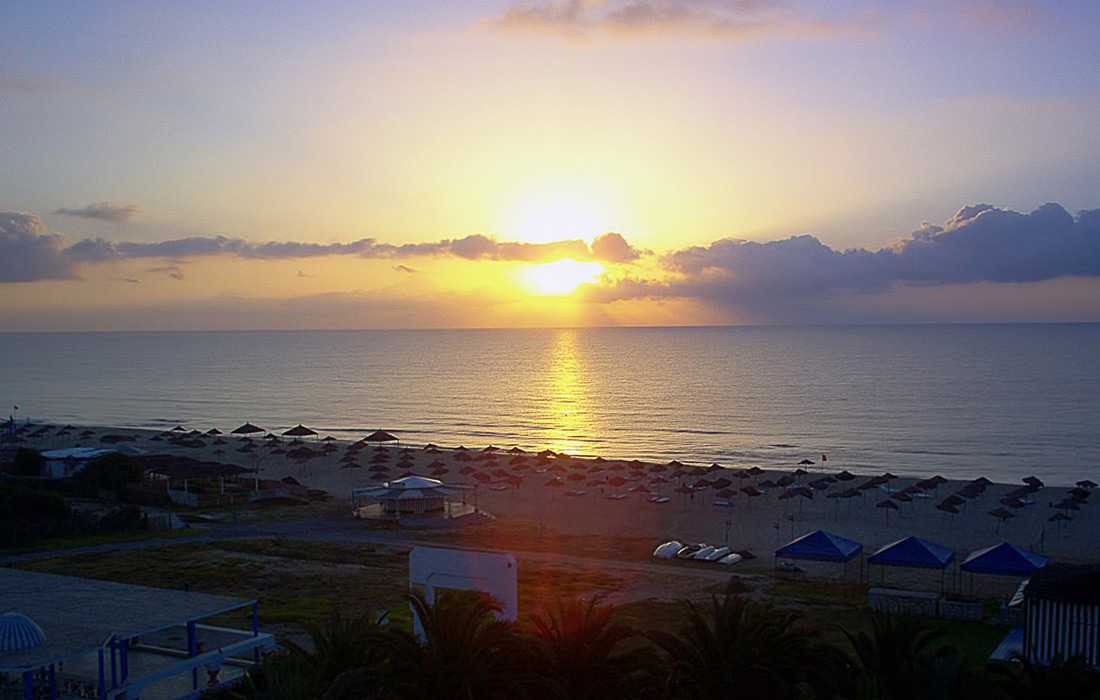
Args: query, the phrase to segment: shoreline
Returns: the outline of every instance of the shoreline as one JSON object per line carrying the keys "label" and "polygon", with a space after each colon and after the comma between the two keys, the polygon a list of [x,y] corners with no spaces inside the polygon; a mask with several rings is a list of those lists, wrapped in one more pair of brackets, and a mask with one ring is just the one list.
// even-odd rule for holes
{"label": "shoreline", "polygon": [[[969,469],[945,465],[938,471],[934,468],[915,470],[894,466],[886,467],[855,462],[840,467],[843,458],[831,457],[827,469],[817,460],[822,453],[807,449],[802,450],[793,445],[778,444],[767,446],[797,451],[796,459],[806,455],[816,463],[808,468],[813,475],[825,475],[846,469],[860,476],[872,476],[887,470],[904,479],[921,480],[942,472],[953,483],[962,483],[989,476],[988,470],[975,470],[972,475]],[[179,422],[157,419],[143,425],[121,424],[113,425],[70,423],[75,429],[74,435],[84,430],[93,430],[96,434],[89,439],[96,442],[102,434],[127,433],[149,436],[169,433]],[[657,464],[667,460],[676,460],[693,467],[708,467],[704,462],[671,451],[657,456],[622,455],[569,453],[570,458],[588,461],[599,459],[617,462],[642,461],[648,464]],[[757,459],[732,458],[720,463],[723,468],[731,470],[746,469],[756,466],[777,475],[799,468],[797,462],[777,464],[774,457],[761,457]],[[337,445],[344,447],[357,441],[374,429],[352,428],[326,428],[313,426],[322,437],[332,435]],[[506,449],[518,446],[530,454],[548,448],[544,445],[517,439],[515,435],[495,436],[502,439],[493,444]],[[1089,469],[1083,469],[1060,482],[1052,480],[1047,486],[1072,488],[1076,480],[1089,478],[1100,482],[1100,477],[1088,474]],[[484,448],[482,442],[496,434],[478,435],[475,430],[468,440],[455,443],[454,448],[461,444],[472,450]],[[61,423],[22,417],[15,422],[21,429],[28,425],[33,430],[44,425],[61,427]],[[994,477],[995,483],[1006,485],[1016,484],[998,475]],[[292,426],[271,427],[271,434],[278,435]],[[418,442],[405,443],[399,440],[399,446],[424,447]],[[945,463],[951,461],[952,454],[936,454]],[[223,435],[229,440],[243,437],[230,435],[227,430]],[[3,421],[3,434],[7,433],[7,421]],[[1041,473],[1032,473],[1045,481]],[[449,445],[439,445],[443,449],[450,449]]]}
{"label": "shoreline", "polygon": [[[129,444],[150,454],[164,453],[258,469],[260,479],[275,480],[291,476],[310,488],[328,492],[338,504],[343,498],[350,504],[352,489],[411,473],[454,483],[477,483],[476,504],[502,521],[536,523],[550,532],[573,535],[652,537],[654,547],[667,539],[729,545],[736,550],[747,549],[769,562],[775,549],[797,537],[820,528],[863,544],[865,556],[889,543],[912,534],[954,549],[960,562],[969,552],[1006,541],[1061,561],[1086,562],[1098,559],[1093,536],[1100,531],[1100,513],[1087,501],[1074,511],[1053,507],[1068,495],[1068,487],[1044,486],[1021,498],[1021,505],[1008,508],[1001,501],[1024,484],[992,483],[957,506],[957,514],[935,509],[946,497],[963,491],[968,482],[951,479],[922,491],[914,488],[921,478],[897,475],[848,498],[829,497],[840,489],[853,489],[882,474],[863,473],[846,482],[809,485],[838,472],[807,465],[807,473],[794,477],[790,471],[764,470],[752,477],[737,476],[741,470],[594,458],[536,456],[529,452],[485,451],[484,445],[462,451],[441,447],[435,450],[392,443],[382,454],[372,444],[356,452],[357,468],[341,468],[352,443],[318,436],[303,438],[303,445],[320,456],[297,461],[276,453],[269,440],[255,439],[253,452],[240,452],[248,440],[236,435],[203,436],[191,447],[173,446],[162,437],[166,432],[146,429],[77,426],[67,435],[57,436],[57,427],[20,445],[42,450],[75,447],[111,447],[100,440],[107,435],[133,436]],[[803,488],[810,496],[779,497],[790,488]],[[988,513],[1000,507],[1012,515],[1002,520]],[[731,482],[723,489],[699,484],[718,480]],[[1061,512],[1072,519],[1052,522],[1048,519]],[[749,496],[741,488],[753,486],[761,495]],[[670,499],[659,504],[647,500],[659,496]],[[904,491],[914,496],[905,501],[896,496]],[[891,500],[897,509],[878,506]],[[371,464],[374,453],[387,456]],[[280,438],[282,448],[291,438]],[[22,433],[33,434],[38,425]]]}

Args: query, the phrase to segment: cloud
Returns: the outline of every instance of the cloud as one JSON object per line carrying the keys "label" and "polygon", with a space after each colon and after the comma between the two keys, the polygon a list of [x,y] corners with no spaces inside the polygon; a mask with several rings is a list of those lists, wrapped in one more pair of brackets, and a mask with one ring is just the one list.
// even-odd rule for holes
{"label": "cloud", "polygon": [[642,251],[630,246],[622,235],[614,232],[609,232],[595,238],[591,246],[592,255],[597,259],[605,262],[624,263],[633,261],[641,257]]}
{"label": "cloud", "polygon": [[[223,255],[255,259],[296,259],[329,256],[353,256],[378,259],[401,259],[417,257],[455,257],[471,260],[484,260],[540,262],[568,257],[586,261],[601,256],[580,239],[544,243],[502,242],[480,234],[474,234],[455,240],[447,239],[436,242],[396,245],[380,243],[371,238],[344,243],[324,244],[276,241],[253,243],[240,239],[223,237],[192,237],[155,242],[123,242],[113,243],[101,238],[80,240],[66,251],[73,259],[85,262],[102,262],[126,258],[166,258],[177,259]],[[633,250],[623,241],[608,240],[600,245],[605,255],[616,255],[628,260]]]}
{"label": "cloud", "polygon": [[62,248],[64,239],[61,235],[48,231],[36,215],[12,211],[0,211],[0,283],[11,282],[29,282],[48,279],[77,279],[71,261]]}
{"label": "cloud", "polygon": [[[580,239],[538,243],[503,241],[479,234],[433,242],[396,245],[381,243],[372,238],[324,244],[289,241],[250,242],[243,239],[220,236],[198,236],[150,242],[127,241],[115,242],[100,237],[82,239],[65,248],[65,237],[47,229],[38,216],[14,211],[0,211],[0,282],[27,282],[45,279],[78,279],[74,270],[77,264],[109,263],[122,260],[154,258],[175,261],[217,256],[230,256],[249,259],[302,259],[329,256],[353,256],[368,259],[405,259],[421,257],[455,257],[468,260],[487,260],[537,263],[564,258],[613,262],[630,262],[642,254],[618,234],[603,234],[590,246]],[[175,268],[152,268],[152,272],[169,273],[174,279],[182,279],[182,272]],[[398,265],[394,269],[404,272],[417,272],[413,267]]]}
{"label": "cloud", "polygon": [[98,202],[79,209],[60,208],[53,213],[57,214],[116,223],[123,223],[128,221],[141,211],[134,205],[122,205],[111,202]]}
{"label": "cloud", "polygon": [[868,35],[881,22],[881,13],[872,9],[865,9],[852,19],[828,19],[821,16],[801,15],[790,4],[770,0],[537,0],[516,4],[487,22],[491,27],[507,31],[544,34],[575,39],[589,38],[598,35],[632,38],[657,35],[674,35],[737,42],[768,36],[832,36],[844,34]]}
{"label": "cloud", "polygon": [[418,273],[418,270],[408,266],[402,264],[398,264],[393,266],[393,270],[404,273],[414,274]]}
{"label": "cloud", "polygon": [[1013,35],[1022,35],[1031,34],[1052,23],[1053,19],[1048,10],[1031,2],[959,2],[954,9],[963,24],[973,31],[1006,33]]}
{"label": "cloud", "polygon": [[147,269],[145,272],[155,274],[165,274],[172,279],[177,280],[182,280],[186,278],[181,267],[177,265],[168,265],[166,266],[160,266]]}
{"label": "cloud", "polygon": [[825,300],[883,294],[904,285],[924,287],[984,283],[1034,283],[1068,277],[1100,277],[1100,210],[1081,211],[1076,220],[1058,204],[1046,204],[1027,215],[982,204],[965,207],[942,226],[925,225],[907,238],[877,251],[864,249],[834,250],[809,234],[763,243],[726,238],[704,246],[688,247],[663,256],[660,263],[671,276],[666,280],[623,279],[608,287],[591,291],[594,301],[671,297],[694,298],[749,314],[754,320],[781,321],[805,320],[804,312]]}

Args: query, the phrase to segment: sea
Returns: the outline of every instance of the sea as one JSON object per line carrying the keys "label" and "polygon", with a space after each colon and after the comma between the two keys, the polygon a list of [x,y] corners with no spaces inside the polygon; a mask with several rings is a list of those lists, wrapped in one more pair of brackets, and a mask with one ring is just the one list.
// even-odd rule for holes
{"label": "sea", "polygon": [[1019,325],[917,325],[826,327],[742,327],[224,332],[0,333],[0,399],[19,421],[163,429],[176,426],[227,431],[247,421],[277,433],[299,423],[341,439],[357,439],[378,428],[393,432],[404,444],[545,449],[576,455],[733,467],[793,468],[804,458],[815,462],[810,470],[970,478],[981,476],[1010,483],[1034,474],[1052,486],[1089,478],[1100,482],[1100,324],[1027,324]]}

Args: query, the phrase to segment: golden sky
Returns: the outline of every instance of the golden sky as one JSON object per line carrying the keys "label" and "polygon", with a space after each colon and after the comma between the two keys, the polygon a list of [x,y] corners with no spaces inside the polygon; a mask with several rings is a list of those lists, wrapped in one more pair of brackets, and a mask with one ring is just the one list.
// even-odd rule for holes
{"label": "golden sky", "polygon": [[1099,260],[1100,136],[1094,121],[1100,102],[1099,8],[1090,3],[921,2],[897,4],[651,0],[348,3],[240,5],[203,1],[171,8],[113,0],[62,12],[45,4],[5,5],[0,14],[0,330],[628,325],[1100,320]]}

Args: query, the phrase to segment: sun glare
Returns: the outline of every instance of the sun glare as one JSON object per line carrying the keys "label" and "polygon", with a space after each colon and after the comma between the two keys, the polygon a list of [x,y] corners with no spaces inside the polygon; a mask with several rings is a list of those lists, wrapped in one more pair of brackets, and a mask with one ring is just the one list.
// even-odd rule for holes
{"label": "sun glare", "polygon": [[513,193],[503,207],[499,217],[498,226],[507,236],[533,243],[539,243],[580,238],[588,240],[607,231],[615,229],[617,207],[611,194],[596,186],[581,186],[574,183],[544,183],[539,186]]}
{"label": "sun glare", "polygon": [[569,258],[557,261],[533,265],[522,272],[523,281],[530,292],[540,295],[568,295],[583,284],[597,282],[604,271],[603,265],[597,262],[579,262]]}

